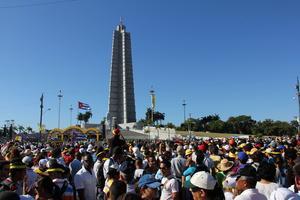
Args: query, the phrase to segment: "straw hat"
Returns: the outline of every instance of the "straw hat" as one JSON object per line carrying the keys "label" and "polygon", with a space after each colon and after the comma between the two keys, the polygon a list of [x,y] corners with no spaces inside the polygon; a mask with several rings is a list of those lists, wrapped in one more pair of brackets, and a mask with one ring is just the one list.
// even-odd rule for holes
{"label": "straw hat", "polygon": [[217,166],[217,168],[221,171],[227,171],[229,170],[233,167],[234,163],[235,162],[229,161],[226,159],[222,159],[221,161]]}

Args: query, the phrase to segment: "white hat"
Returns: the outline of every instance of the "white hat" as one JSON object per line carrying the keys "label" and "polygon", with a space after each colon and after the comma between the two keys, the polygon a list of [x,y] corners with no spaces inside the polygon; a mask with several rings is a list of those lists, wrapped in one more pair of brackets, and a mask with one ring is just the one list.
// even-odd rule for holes
{"label": "white hat", "polygon": [[81,153],[85,153],[86,152],[84,148],[80,148],[79,151]]}
{"label": "white hat", "polygon": [[52,147],[48,146],[47,146],[45,150],[48,152],[52,151],[54,149]]}
{"label": "white hat", "polygon": [[227,151],[231,150],[230,149],[230,146],[226,144],[226,145],[223,146],[223,148]]}
{"label": "white hat", "polygon": [[296,193],[294,193],[288,189],[286,188],[278,188],[278,189],[272,192],[269,199],[272,200],[298,200],[300,199],[300,195],[299,197]]}
{"label": "white hat", "polygon": [[202,171],[196,173],[192,176],[191,181],[192,185],[196,186],[196,187],[208,190],[212,190],[214,189],[217,182],[212,175],[206,172]]}
{"label": "white hat", "polygon": [[28,156],[25,156],[22,160],[23,163],[26,164],[30,164],[32,161],[32,157]]}
{"label": "white hat", "polygon": [[235,188],[236,186],[236,180],[237,176],[236,175],[234,176],[229,176],[231,175],[227,176],[223,182],[223,188]]}
{"label": "white hat", "polygon": [[41,159],[39,162],[39,167],[46,167],[47,163],[47,160],[45,159]]}

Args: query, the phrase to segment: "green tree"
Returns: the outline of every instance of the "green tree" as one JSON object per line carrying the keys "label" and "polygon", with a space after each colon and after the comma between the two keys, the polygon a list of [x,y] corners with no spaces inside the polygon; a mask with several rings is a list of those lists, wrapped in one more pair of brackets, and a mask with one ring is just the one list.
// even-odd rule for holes
{"label": "green tree", "polygon": [[27,128],[26,126],[25,133],[27,134],[32,133],[33,129],[29,126]]}
{"label": "green tree", "polygon": [[25,129],[25,127],[21,125],[18,125],[17,129],[19,133],[24,133]]}
{"label": "green tree", "polygon": [[[151,108],[147,108],[145,115],[145,119],[148,124],[154,124],[159,121],[160,121],[160,125],[161,123],[161,121],[165,119],[165,113],[163,113],[156,111],[153,113],[153,123],[152,120],[152,110]],[[158,123],[157,124],[158,126]]]}
{"label": "green tree", "polygon": [[84,119],[84,114],[83,113],[79,113],[77,116],[77,119],[80,123],[81,125],[81,123]]}
{"label": "green tree", "polygon": [[234,117],[230,117],[227,121],[227,126],[231,128],[230,132],[234,133],[245,134],[252,134],[253,125],[254,127],[256,122],[256,121],[251,118],[251,116],[241,115],[240,116]]}
{"label": "green tree", "polygon": [[211,121],[207,126],[208,131],[220,133],[224,133],[225,131],[225,122],[224,122],[221,120],[214,120],[216,121]]}
{"label": "green tree", "polygon": [[89,111],[87,111],[87,113],[86,111],[84,115],[83,113],[83,120],[86,124],[92,116],[92,113]]}
{"label": "green tree", "polygon": [[199,121],[200,125],[204,131],[207,131],[208,129],[209,122],[210,123],[214,121],[220,120],[220,119],[219,115],[215,114],[216,115],[210,115],[202,117]]}
{"label": "green tree", "polygon": [[299,123],[297,120],[292,120],[290,123],[290,125],[296,129],[298,129]]}
{"label": "green tree", "polygon": [[176,128],[176,127],[173,123],[169,122],[166,124],[167,129],[168,128],[172,128],[170,129]]}

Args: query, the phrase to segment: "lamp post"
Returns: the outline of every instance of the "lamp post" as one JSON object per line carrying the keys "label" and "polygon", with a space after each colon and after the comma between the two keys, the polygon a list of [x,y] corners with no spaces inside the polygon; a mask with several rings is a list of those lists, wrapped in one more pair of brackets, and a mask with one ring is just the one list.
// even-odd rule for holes
{"label": "lamp post", "polygon": [[40,117],[39,132],[39,141],[41,141],[41,137],[42,127],[43,111],[43,97],[44,99],[43,92],[40,98]]}
{"label": "lamp post", "polygon": [[181,105],[183,105],[184,113],[184,123],[186,120],[186,105],[187,105],[185,100],[183,100],[183,104]]}
{"label": "lamp post", "polygon": [[44,117],[46,112],[51,110],[51,108],[48,108],[48,109],[44,111],[43,116],[44,114]]}
{"label": "lamp post", "polygon": [[297,93],[296,94],[298,98],[298,110],[299,108],[298,113],[298,120],[297,118],[298,124],[298,135],[300,132],[300,92],[299,83],[299,79],[297,76],[296,91]]}
{"label": "lamp post", "polygon": [[61,90],[59,90],[58,98],[59,98],[58,114],[58,128],[60,128],[60,114],[61,100],[63,96]]}
{"label": "lamp post", "polygon": [[188,127],[189,137],[189,141],[191,141],[191,113],[189,113]]}
{"label": "lamp post", "polygon": [[154,116],[155,102],[155,92],[152,88],[150,91],[151,101],[151,125],[154,121]]}
{"label": "lamp post", "polygon": [[44,120],[45,122],[45,114],[49,111],[51,111],[51,108],[46,109],[43,113]]}

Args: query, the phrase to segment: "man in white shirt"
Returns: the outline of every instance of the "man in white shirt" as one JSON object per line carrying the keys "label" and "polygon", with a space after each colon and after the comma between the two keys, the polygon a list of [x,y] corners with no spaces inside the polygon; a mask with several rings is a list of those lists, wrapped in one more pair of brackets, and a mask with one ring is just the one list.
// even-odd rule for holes
{"label": "man in white shirt", "polygon": [[96,186],[97,182],[95,174],[93,170],[93,164],[94,164],[92,156],[89,154],[87,154],[83,156],[83,165],[81,169],[77,172],[74,178],[74,181],[75,187],[78,193],[79,200],[92,200],[96,199]]}
{"label": "man in white shirt", "polygon": [[178,182],[174,176],[172,175],[171,168],[171,164],[169,161],[165,160],[163,160],[160,165],[160,169],[163,175],[162,182],[161,180],[162,186],[162,190],[160,200],[178,200],[179,198],[179,186]]}
{"label": "man in white shirt", "polygon": [[249,165],[244,166],[246,167],[240,169],[238,177],[237,176],[236,188],[238,195],[233,199],[236,200],[267,200],[267,197],[264,195],[258,192],[259,191],[255,188],[256,186],[256,169]]}
{"label": "man in white shirt", "polygon": [[[103,173],[105,180],[107,177],[107,173],[110,167],[113,166],[118,166],[119,169],[119,166],[122,162],[124,159],[124,155],[123,155],[124,153],[121,147],[117,146],[118,147],[114,147],[112,151],[112,157],[111,157],[105,161],[103,168]],[[118,168],[117,170],[119,170]]]}

